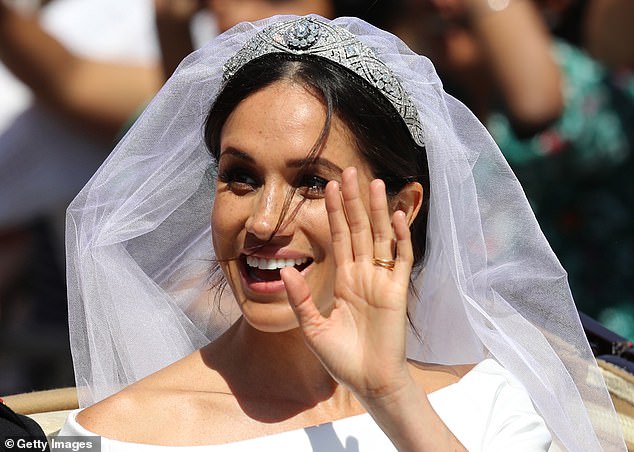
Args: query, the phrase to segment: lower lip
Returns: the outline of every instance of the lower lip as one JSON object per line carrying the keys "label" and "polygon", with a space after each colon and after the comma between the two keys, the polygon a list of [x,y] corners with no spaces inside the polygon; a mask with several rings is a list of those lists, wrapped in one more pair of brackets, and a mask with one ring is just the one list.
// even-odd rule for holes
{"label": "lower lip", "polygon": [[[271,281],[260,281],[253,279],[250,275],[245,261],[241,259],[240,266],[240,275],[244,286],[251,292],[261,294],[273,294],[285,291],[284,283],[282,279]],[[301,271],[300,274],[305,277],[312,267],[313,262]]]}

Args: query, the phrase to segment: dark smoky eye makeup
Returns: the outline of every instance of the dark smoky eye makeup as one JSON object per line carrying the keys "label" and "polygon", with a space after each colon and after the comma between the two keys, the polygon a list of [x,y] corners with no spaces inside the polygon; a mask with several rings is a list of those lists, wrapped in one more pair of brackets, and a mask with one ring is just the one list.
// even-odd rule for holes
{"label": "dark smoky eye makeup", "polygon": [[325,189],[330,179],[313,173],[306,173],[299,176],[296,187],[300,194],[305,197],[310,199],[314,199],[323,197],[325,193]]}
{"label": "dark smoky eye makeup", "polygon": [[218,180],[228,185],[229,189],[235,192],[240,192],[253,191],[262,184],[256,171],[248,165],[242,163],[228,162],[226,163],[220,162],[217,173]]}
{"label": "dark smoky eye makeup", "polygon": [[[295,193],[307,199],[319,199],[324,197],[326,185],[332,180],[341,181],[342,168],[326,159],[317,158],[311,161],[307,159],[293,159],[286,162],[286,166],[290,172],[288,182],[292,187]],[[258,189],[264,182],[261,172],[263,170],[249,154],[233,147],[228,147],[219,157],[216,174],[218,181],[227,184],[228,188],[235,193],[241,194]]]}
{"label": "dark smoky eye makeup", "polygon": [[319,199],[324,197],[326,185],[332,180],[341,183],[342,170],[340,167],[325,159],[319,158],[314,162],[306,165],[302,167],[295,181],[295,187],[301,195],[308,199]]}

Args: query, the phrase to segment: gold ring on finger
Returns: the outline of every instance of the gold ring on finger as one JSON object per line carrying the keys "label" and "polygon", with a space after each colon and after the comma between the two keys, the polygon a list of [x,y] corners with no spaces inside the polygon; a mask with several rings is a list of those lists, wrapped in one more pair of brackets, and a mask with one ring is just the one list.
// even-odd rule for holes
{"label": "gold ring on finger", "polygon": [[394,269],[395,264],[395,260],[389,259],[374,258],[373,257],[372,262],[373,265],[387,269],[391,271]]}

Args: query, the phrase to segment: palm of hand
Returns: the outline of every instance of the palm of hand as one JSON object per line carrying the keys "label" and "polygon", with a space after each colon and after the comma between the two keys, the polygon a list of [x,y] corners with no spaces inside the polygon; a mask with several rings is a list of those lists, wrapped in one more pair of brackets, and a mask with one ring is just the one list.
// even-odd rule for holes
{"label": "palm of hand", "polygon": [[[322,316],[312,301],[308,287],[299,274],[290,269],[282,273],[290,301],[297,315],[308,345],[335,379],[363,397],[380,397],[406,373],[405,340],[407,293],[412,261],[412,253],[408,227],[403,212],[396,212],[390,222],[384,184],[380,181],[373,181],[370,187],[370,211],[368,215],[359,195],[356,171],[348,168],[343,174],[341,198],[337,185],[332,182],[327,189],[326,202],[332,235],[336,269],[333,309],[328,317]],[[393,259],[393,237],[396,236],[396,260],[393,270],[373,265],[373,258]]]}

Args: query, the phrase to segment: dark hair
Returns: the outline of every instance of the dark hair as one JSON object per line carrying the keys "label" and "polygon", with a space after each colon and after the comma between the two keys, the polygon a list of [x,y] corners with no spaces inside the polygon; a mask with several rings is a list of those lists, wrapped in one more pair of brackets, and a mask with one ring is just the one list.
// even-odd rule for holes
{"label": "dark hair", "polygon": [[[392,104],[374,87],[355,73],[327,59],[312,55],[298,55],[286,53],[271,53],[255,59],[244,65],[225,85],[211,108],[205,127],[205,140],[210,151],[217,161],[220,153],[220,134],[225,121],[241,100],[252,94],[280,80],[290,80],[300,83],[322,99],[327,109],[327,118],[319,140],[309,154],[308,160],[316,155],[325,141],[333,113],[342,120],[352,132],[358,151],[369,165],[374,175],[385,182],[388,196],[396,195],[408,182],[419,182],[424,190],[423,205],[411,226],[414,264],[420,264],[425,253],[426,231],[429,193],[429,176],[425,149],[415,143],[405,123]],[[283,210],[282,217],[287,213]]]}

